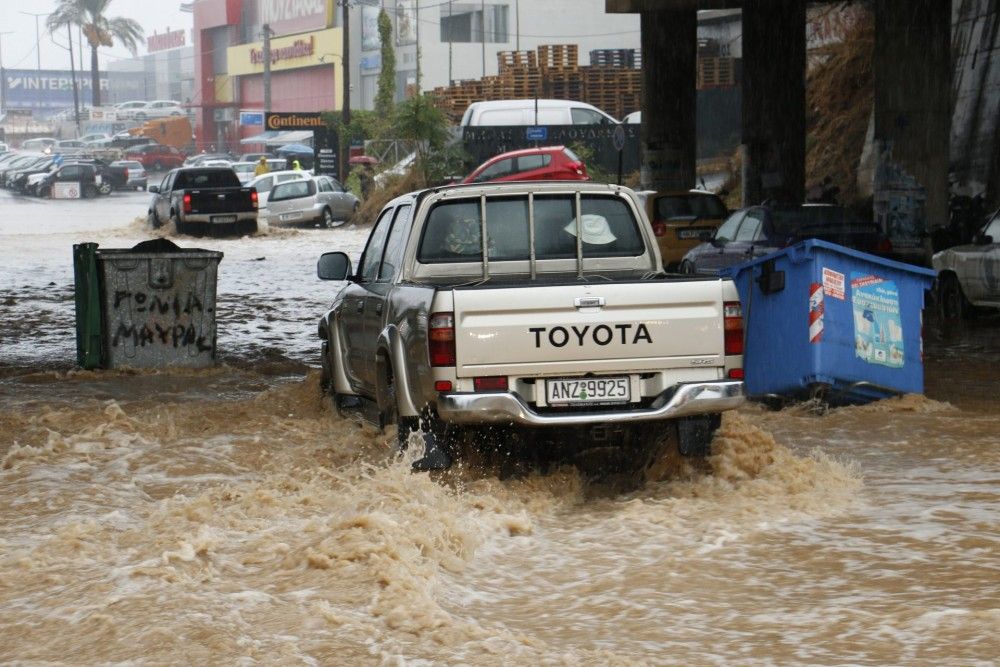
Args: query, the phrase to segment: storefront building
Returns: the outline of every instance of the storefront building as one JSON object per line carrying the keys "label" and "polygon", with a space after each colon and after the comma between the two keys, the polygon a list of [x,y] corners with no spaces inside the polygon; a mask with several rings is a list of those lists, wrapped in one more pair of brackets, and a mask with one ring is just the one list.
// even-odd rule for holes
{"label": "storefront building", "polygon": [[[198,0],[194,5],[194,33],[197,76],[201,88],[194,101],[196,112],[196,135],[199,148],[238,151],[240,140],[264,132],[262,125],[241,125],[241,111],[263,111],[265,106],[264,39],[265,25],[270,31],[270,111],[301,112],[320,112],[341,108],[342,33],[338,23],[335,0]],[[242,114],[243,119],[260,118],[258,114]]]}

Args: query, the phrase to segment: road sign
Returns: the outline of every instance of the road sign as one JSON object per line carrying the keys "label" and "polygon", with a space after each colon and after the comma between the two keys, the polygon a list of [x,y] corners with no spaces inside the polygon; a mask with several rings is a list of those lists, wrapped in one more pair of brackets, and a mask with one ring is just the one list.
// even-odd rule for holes
{"label": "road sign", "polygon": [[543,126],[526,127],[526,139],[530,141],[546,141],[548,137],[548,128]]}
{"label": "road sign", "polygon": [[240,111],[239,124],[245,126],[263,126],[264,122],[264,113],[261,111]]}

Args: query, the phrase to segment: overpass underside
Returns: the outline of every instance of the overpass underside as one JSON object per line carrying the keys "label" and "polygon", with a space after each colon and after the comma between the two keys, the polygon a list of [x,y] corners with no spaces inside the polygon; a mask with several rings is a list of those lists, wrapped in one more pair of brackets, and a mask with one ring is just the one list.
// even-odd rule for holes
{"label": "overpass underside", "polygon": [[[742,9],[743,87],[742,106],[743,196],[746,206],[769,198],[801,202],[805,195],[806,104],[806,0],[605,0],[608,13],[639,13],[641,17],[645,97],[643,101],[643,185],[658,190],[695,187],[695,71],[697,10]],[[914,254],[924,251],[923,232],[929,227],[947,224],[951,69],[951,2],[947,0],[871,0],[875,18],[875,54],[874,145],[877,153],[873,179],[875,216],[885,224],[904,206]]]}

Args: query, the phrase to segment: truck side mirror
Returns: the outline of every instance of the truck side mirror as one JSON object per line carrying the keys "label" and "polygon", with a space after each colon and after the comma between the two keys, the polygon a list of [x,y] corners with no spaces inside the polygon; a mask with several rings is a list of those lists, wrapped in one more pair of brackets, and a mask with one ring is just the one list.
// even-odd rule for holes
{"label": "truck side mirror", "polygon": [[153,193],[158,193],[159,191],[159,187],[155,185],[152,185],[148,186],[148,192]]}
{"label": "truck side mirror", "polygon": [[351,273],[352,268],[350,259],[344,252],[330,252],[322,254],[317,264],[317,275],[322,280],[331,280],[340,281],[347,280]]}

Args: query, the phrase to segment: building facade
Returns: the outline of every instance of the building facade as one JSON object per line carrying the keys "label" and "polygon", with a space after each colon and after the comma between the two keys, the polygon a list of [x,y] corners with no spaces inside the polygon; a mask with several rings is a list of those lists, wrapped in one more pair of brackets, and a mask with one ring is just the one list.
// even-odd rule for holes
{"label": "building facade", "polygon": [[[257,124],[242,125],[240,111],[263,111],[265,106],[264,35],[268,30],[270,46],[270,111],[305,112],[334,110],[341,107],[341,77],[343,36],[338,21],[337,4],[332,0],[197,0],[193,5],[196,79],[198,83],[193,102],[196,118],[196,136],[199,147],[235,150],[241,140],[261,133],[264,129]],[[259,120],[260,114],[246,114],[243,119]]]}

